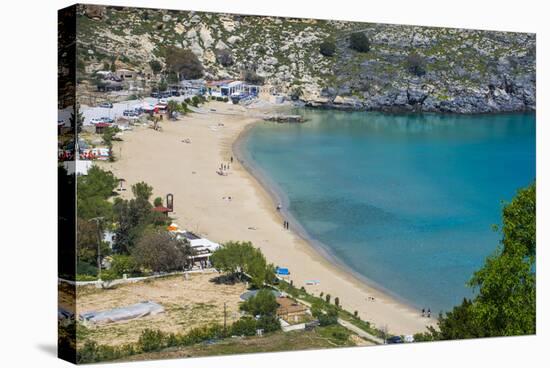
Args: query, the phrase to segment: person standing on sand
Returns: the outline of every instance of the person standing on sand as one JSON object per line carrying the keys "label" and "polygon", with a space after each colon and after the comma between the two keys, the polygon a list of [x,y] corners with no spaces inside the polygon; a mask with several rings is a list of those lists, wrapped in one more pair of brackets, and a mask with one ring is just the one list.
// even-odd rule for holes
{"label": "person standing on sand", "polygon": [[422,315],[421,313],[422,317],[425,317],[425,310],[426,309],[422,308]]}
{"label": "person standing on sand", "polygon": [[427,318],[431,318],[431,312],[430,308],[428,308],[427,313]]}
{"label": "person standing on sand", "polygon": [[233,156],[231,156],[230,161],[232,164],[233,162]]}

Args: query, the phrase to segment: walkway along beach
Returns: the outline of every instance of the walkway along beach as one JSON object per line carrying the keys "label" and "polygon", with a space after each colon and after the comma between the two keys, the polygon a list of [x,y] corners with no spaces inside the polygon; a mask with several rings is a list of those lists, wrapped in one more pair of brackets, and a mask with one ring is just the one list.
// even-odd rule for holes
{"label": "walkway along beach", "polygon": [[[322,292],[338,298],[344,309],[352,312],[357,310],[361,318],[374,323],[377,328],[387,328],[393,334],[410,334],[424,331],[427,324],[434,324],[435,320],[421,317],[420,312],[408,306],[374,287],[366,284],[324,257],[306,241],[295,233],[283,227],[284,217],[276,209],[276,204],[268,193],[248,171],[235,159],[231,163],[231,157],[238,157],[233,150],[234,143],[247,126],[259,121],[261,113],[272,113],[273,108],[246,109],[240,106],[214,102],[204,105],[204,113],[194,113],[175,121],[164,121],[160,132],[140,126],[125,134],[122,142],[116,144],[113,150],[118,161],[112,163],[101,163],[103,167],[110,169],[118,178],[124,178],[129,186],[137,182],[144,181],[152,185],[155,191],[152,197],[165,196],[168,192],[174,194],[174,211],[171,215],[181,227],[201,234],[216,242],[223,243],[230,240],[249,241],[261,249],[271,264],[290,268],[290,278],[297,287],[304,286],[307,291],[317,296]],[[216,171],[220,168],[220,164],[229,164],[226,175],[219,175]],[[127,191],[122,193],[123,197],[132,195]],[[305,284],[309,279],[317,282]]]}

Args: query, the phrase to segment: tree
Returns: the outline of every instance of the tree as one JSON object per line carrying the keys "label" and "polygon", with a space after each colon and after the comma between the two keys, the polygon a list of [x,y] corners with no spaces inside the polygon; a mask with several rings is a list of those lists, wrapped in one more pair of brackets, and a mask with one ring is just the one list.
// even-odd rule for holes
{"label": "tree", "polygon": [[129,254],[136,243],[143,233],[149,228],[150,230],[159,227],[163,227],[170,220],[166,216],[152,210],[153,207],[149,201],[152,194],[153,188],[145,182],[133,184],[132,191],[134,198],[130,200],[125,200],[118,198],[115,199],[113,206],[114,219],[117,224],[115,231],[115,241],[113,247],[119,253]]}
{"label": "tree", "polygon": [[426,73],[425,66],[425,62],[423,58],[417,53],[416,52],[412,52],[407,56],[407,60],[406,62],[408,71],[414,75],[418,76],[422,76]]}
{"label": "tree", "polygon": [[166,77],[167,83],[172,84],[177,84],[179,81],[179,77],[177,73],[173,71],[170,71]]}
{"label": "tree", "polygon": [[192,51],[188,49],[170,48],[167,52],[166,60],[167,68],[176,73],[183,79],[196,79],[202,77],[203,73],[203,67],[200,61]]}
{"label": "tree", "polygon": [[270,283],[274,278],[274,267],[270,264],[268,265],[266,260],[260,250],[256,248],[249,242],[228,242],[222,247],[216,250],[211,257],[212,262],[215,267],[225,272],[228,272],[236,276],[242,281],[244,274],[249,274],[252,284],[258,287],[262,287],[266,283]]}
{"label": "tree", "polygon": [[86,220],[97,217],[111,218],[112,214],[112,205],[107,199],[114,195],[114,191],[118,184],[118,180],[111,171],[106,171],[94,165],[89,170],[87,175],[78,177],[77,204],[77,211],[78,217]]}
{"label": "tree", "polygon": [[118,225],[115,231],[115,238],[114,249],[118,252],[128,254],[147,227],[152,223],[151,218],[154,214],[151,204],[143,198],[136,198],[129,200],[123,200],[117,197],[113,206],[113,210],[117,224]]}
{"label": "tree", "polygon": [[528,187],[518,191],[516,197],[503,210],[502,243],[492,255],[488,257],[483,267],[474,274],[468,285],[478,292],[473,300],[466,300],[444,316],[440,315],[438,322],[439,331],[431,330],[432,336],[436,339],[456,339],[477,337],[506,336],[532,334],[536,333],[536,283],[535,266],[536,244],[536,187],[534,183]]}
{"label": "tree", "polygon": [[354,50],[362,53],[367,52],[370,50],[370,42],[364,33],[360,32],[355,32],[357,33],[352,33],[350,36],[350,42],[349,47]]}
{"label": "tree", "polygon": [[233,57],[231,53],[228,49],[217,49],[215,52],[217,62],[223,66],[226,67],[233,65],[234,62]]}
{"label": "tree", "polygon": [[516,196],[509,205],[505,206],[503,210],[503,224],[502,228],[503,238],[502,243],[504,248],[503,253],[518,253],[527,257],[532,257],[536,256],[536,185],[534,183],[525,189],[518,191]]}
{"label": "tree", "polygon": [[133,194],[136,199],[143,199],[148,201],[152,195],[153,187],[144,182],[140,182],[133,185],[132,185],[131,189]]}
{"label": "tree", "polygon": [[162,69],[162,64],[157,60],[151,60],[149,63],[149,64],[154,75],[157,75]]}
{"label": "tree", "polygon": [[[90,221],[80,218],[77,221],[77,263],[87,263],[97,269],[97,258],[98,236],[98,232],[97,225]],[[87,272],[83,272],[87,267],[77,267],[77,273],[82,274]]]}
{"label": "tree", "polygon": [[155,207],[159,207],[163,205],[163,201],[161,197],[157,197],[155,198],[153,203]]}
{"label": "tree", "polygon": [[188,242],[176,239],[172,234],[166,231],[153,231],[145,234],[142,237],[137,243],[132,252],[132,256],[139,266],[157,272],[165,272],[183,269],[187,262],[187,257],[193,254]]}
{"label": "tree", "polygon": [[252,297],[240,305],[240,309],[249,313],[254,316],[274,316],[278,307],[278,304],[275,296],[270,289],[261,289]]}
{"label": "tree", "polygon": [[168,85],[165,79],[164,78],[162,79],[161,80],[158,85],[158,90],[161,91],[166,91],[168,87]]}
{"label": "tree", "polygon": [[334,40],[332,39],[325,39],[319,46],[319,51],[322,55],[327,57],[331,57],[335,54],[336,50],[336,45]]}

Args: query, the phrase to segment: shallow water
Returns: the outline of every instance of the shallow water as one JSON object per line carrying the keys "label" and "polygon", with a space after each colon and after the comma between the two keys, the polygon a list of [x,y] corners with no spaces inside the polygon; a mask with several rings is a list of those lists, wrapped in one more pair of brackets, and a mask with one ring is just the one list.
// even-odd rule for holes
{"label": "shallow water", "polygon": [[429,114],[417,115],[393,115],[376,113],[299,110],[310,120],[304,124],[261,123],[252,128],[243,144],[249,158],[288,201],[288,210],[312,239],[317,241],[342,263],[356,272],[419,308],[428,307],[434,311],[447,310],[473,292],[464,285],[472,274],[498,245],[500,235],[492,230],[492,224],[500,224],[502,201],[510,201],[517,189],[532,182],[535,177],[535,116],[531,114],[517,114],[466,116]]}

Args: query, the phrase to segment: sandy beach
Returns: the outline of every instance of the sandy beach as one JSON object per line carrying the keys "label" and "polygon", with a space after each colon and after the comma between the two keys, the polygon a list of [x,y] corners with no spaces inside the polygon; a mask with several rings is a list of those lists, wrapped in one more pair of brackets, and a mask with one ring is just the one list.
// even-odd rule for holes
{"label": "sandy beach", "polygon": [[[239,163],[232,149],[235,141],[248,125],[258,122],[258,117],[271,108],[267,106],[256,109],[216,102],[210,102],[203,107],[204,113],[192,113],[176,121],[164,121],[160,132],[141,126],[123,134],[123,142],[117,142],[113,150],[117,158],[117,162],[100,164],[114,172],[117,177],[124,178],[128,189],[135,182],[145,181],[154,187],[153,197],[165,197],[168,192],[174,194],[174,211],[171,215],[180,227],[196,232],[220,244],[230,240],[250,241],[262,250],[270,263],[289,268],[294,286],[304,286],[307,291],[317,295],[321,292],[339,298],[342,305],[346,310],[359,312],[360,317],[373,323],[379,328],[387,327],[391,334],[409,334],[424,331],[427,324],[434,324],[434,320],[421,317],[420,312],[356,278],[325,258],[300,236],[282,227],[283,219],[268,193],[248,171]],[[231,165],[227,176],[218,175],[216,171],[222,163]],[[306,280],[319,280],[319,285],[306,285]],[[130,196],[132,191],[128,190],[122,196]]]}

